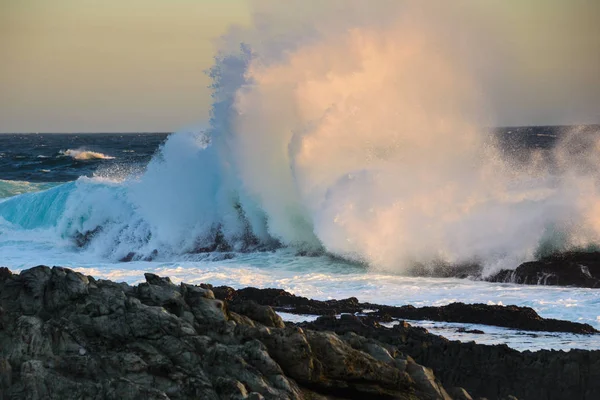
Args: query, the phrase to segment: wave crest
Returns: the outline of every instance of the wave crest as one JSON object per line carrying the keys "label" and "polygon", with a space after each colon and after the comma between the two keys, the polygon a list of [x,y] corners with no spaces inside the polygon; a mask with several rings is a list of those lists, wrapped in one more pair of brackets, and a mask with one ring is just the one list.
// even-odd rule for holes
{"label": "wave crest", "polygon": [[67,149],[67,150],[59,152],[63,155],[68,156],[76,160],[84,161],[86,160],[109,159],[114,159],[115,157],[110,156],[103,153],[80,149]]}

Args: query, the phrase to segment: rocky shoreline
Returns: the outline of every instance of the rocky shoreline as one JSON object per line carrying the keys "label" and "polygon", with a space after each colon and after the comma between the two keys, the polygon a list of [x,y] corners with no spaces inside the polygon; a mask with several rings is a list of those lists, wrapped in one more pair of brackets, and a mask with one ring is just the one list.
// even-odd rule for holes
{"label": "rocky shoreline", "polygon": [[[443,307],[392,307],[359,302],[355,298],[324,302],[298,297],[278,289],[235,289],[205,285],[174,284],[167,278],[146,273],[146,282],[136,286],[95,279],[65,268],[40,266],[14,274],[0,267],[0,399],[286,399],[463,399],[478,398],[499,399],[600,399],[600,351],[557,351],[519,352],[504,345],[493,346],[451,341],[404,322],[389,328],[379,324],[393,318],[404,319],[473,320],[521,329],[598,334],[591,326],[541,318],[529,308],[456,304]],[[273,309],[322,315],[316,321],[299,324],[285,323]],[[364,314],[365,307],[376,311]]]}
{"label": "rocky shoreline", "polygon": [[467,278],[495,282],[535,285],[570,286],[589,288],[600,288],[600,251],[568,251],[545,256],[535,260],[522,263],[514,269],[504,269],[490,275],[484,275],[482,266],[476,263],[456,265],[451,264],[417,265],[409,271],[411,275],[417,276],[451,278]]}
{"label": "rocky shoreline", "polygon": [[409,305],[397,307],[370,303],[361,303],[354,297],[348,299],[321,301],[295,295],[280,289],[259,289],[250,287],[238,290],[225,286],[214,287],[210,285],[202,285],[206,288],[212,290],[217,298],[228,302],[234,311],[242,310],[249,301],[272,307],[276,310],[296,314],[322,315],[351,314],[362,314],[366,310],[370,310],[365,316],[376,322],[389,322],[394,319],[422,320],[479,324],[496,326],[531,331],[562,332],[580,334],[596,334],[600,332],[590,325],[568,321],[542,318],[531,308],[511,305],[507,306],[478,304],[453,303],[445,306],[431,307],[416,307]]}
{"label": "rocky shoreline", "polygon": [[541,259],[524,263],[520,265],[514,270],[503,270],[491,276],[485,279],[492,282],[507,282],[521,284],[546,285],[573,286],[591,288],[600,288],[600,252],[565,252],[541,258]]}
{"label": "rocky shoreline", "polygon": [[[431,265],[417,264],[407,272],[412,276],[450,278],[466,278],[494,282],[535,285],[570,286],[589,288],[600,288],[600,251],[568,251],[545,256],[535,260],[522,263],[514,269],[504,269],[489,275],[485,275],[483,267],[477,263],[457,264],[440,263]],[[213,246],[196,250],[200,253],[211,253],[216,251],[222,259],[229,259],[235,257],[234,253],[230,253],[230,248],[218,242]],[[145,256],[131,252],[118,261],[122,262],[139,261],[151,261],[158,255],[155,249],[151,254]],[[89,242],[102,228],[97,229],[76,235],[75,242],[78,247],[85,247]],[[300,256],[307,256],[307,253],[299,253]],[[321,252],[315,255],[323,255]]]}

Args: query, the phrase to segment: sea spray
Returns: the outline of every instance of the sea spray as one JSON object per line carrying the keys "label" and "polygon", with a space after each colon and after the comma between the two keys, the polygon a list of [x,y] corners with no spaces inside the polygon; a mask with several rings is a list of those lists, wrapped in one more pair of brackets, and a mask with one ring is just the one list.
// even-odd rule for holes
{"label": "sea spray", "polygon": [[570,132],[552,152],[535,152],[529,161],[517,163],[505,154],[483,126],[494,123],[487,93],[481,82],[470,32],[454,25],[456,16],[409,2],[388,9],[355,7],[359,2],[334,2],[323,7],[333,9],[340,17],[330,22],[331,10],[284,28],[268,14],[257,14],[255,27],[230,33],[224,40],[212,71],[214,100],[209,127],[171,135],[142,175],[119,181],[83,178],[50,191],[13,197],[0,203],[0,217],[14,230],[49,231],[90,253],[109,260],[157,257],[167,260],[187,253],[218,251],[252,251],[286,246],[305,254],[328,253],[378,269],[403,273],[414,264],[449,263],[480,263],[489,273],[498,268],[513,268],[521,261],[541,254],[599,243],[600,224],[597,187],[596,136]]}

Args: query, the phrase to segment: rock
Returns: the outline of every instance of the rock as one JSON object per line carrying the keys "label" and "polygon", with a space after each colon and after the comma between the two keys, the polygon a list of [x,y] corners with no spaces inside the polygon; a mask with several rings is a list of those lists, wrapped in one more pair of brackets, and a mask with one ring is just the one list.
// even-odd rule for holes
{"label": "rock", "polygon": [[474,323],[512,328],[521,330],[576,333],[581,334],[594,334],[599,332],[590,325],[553,319],[542,318],[531,308],[527,307],[478,304],[453,303],[446,306],[432,307],[421,307],[417,308],[409,305],[400,307],[378,306],[378,313],[384,313],[395,318],[417,320],[425,320],[466,323]]}
{"label": "rock", "polygon": [[2,281],[2,282],[12,277],[12,273],[8,268],[4,267],[0,267],[0,281]]}
{"label": "rock", "polygon": [[229,305],[229,310],[244,315],[257,322],[269,327],[282,328],[286,326],[280,316],[269,306],[260,305],[250,299],[249,301],[238,301],[234,302]]}
{"label": "rock", "polygon": [[594,334],[599,332],[592,325],[566,321],[541,318],[532,308],[526,307],[455,303],[444,306],[432,307],[415,307],[410,305],[398,307],[367,303],[360,303],[355,297],[339,300],[317,301],[294,295],[279,289],[266,289],[248,288],[237,290],[227,287],[215,287],[214,291],[216,296],[233,304],[252,301],[262,305],[270,306],[278,310],[296,314],[333,315],[343,313],[357,314],[366,309],[377,310],[368,314],[369,318],[375,319],[380,322],[389,322],[394,318],[398,319],[421,320],[483,324],[524,330],[537,331],[566,332],[582,334]]}
{"label": "rock", "polygon": [[473,400],[473,399],[465,389],[460,387],[454,387],[448,390],[448,394],[455,400]]}
{"label": "rock", "polygon": [[600,251],[587,252],[581,251],[568,251],[545,256],[537,260],[522,263],[515,269],[508,269],[502,270],[490,276],[484,276],[482,266],[473,263],[459,264],[452,264],[440,263],[429,265],[418,264],[412,267],[409,273],[416,276],[437,277],[473,278],[486,280],[492,282],[499,282],[534,285],[547,285],[570,286],[593,288],[600,288]]}
{"label": "rock", "polygon": [[[335,333],[308,330],[286,325],[270,307],[237,297],[227,303],[216,298],[211,288],[184,284],[176,285],[166,278],[146,273],[146,282],[135,287],[91,278],[67,269],[40,266],[17,274],[3,273],[0,283],[0,305],[4,311],[1,316],[3,327],[0,331],[0,386],[2,398],[59,399],[99,398],[110,399],[295,399],[392,398],[409,399],[429,398],[436,393],[444,393],[431,373],[394,348],[369,338],[339,336]],[[329,304],[342,307],[356,305],[356,298],[345,302]],[[415,380],[407,373],[409,364],[419,379]]]}
{"label": "rock", "polygon": [[573,286],[593,288],[600,288],[600,252],[567,252],[545,257],[537,261],[526,262],[520,265],[514,270],[503,270],[491,276],[485,279],[492,282],[502,282],[523,284]]}
{"label": "rock", "polygon": [[[445,388],[458,387],[464,388],[474,398],[483,397],[493,399],[501,399],[510,395],[527,399],[600,399],[600,351],[572,350],[568,352],[543,350],[535,352],[520,352],[505,345],[483,345],[472,342],[463,343],[449,340],[429,333],[424,328],[415,328],[404,322],[389,328],[380,325],[369,317],[336,318],[327,316],[323,316],[314,321],[301,324],[303,329],[335,332],[342,337],[352,337],[357,334],[362,337],[361,341],[371,339],[396,352],[407,355],[406,359],[410,362],[411,358],[420,364],[431,369],[439,381]],[[354,345],[354,339],[348,339],[348,343]]]}
{"label": "rock", "polygon": [[462,333],[479,334],[484,334],[485,332],[481,330],[476,329],[472,329],[470,330],[463,327],[459,328],[457,330],[458,333]]}
{"label": "rock", "polygon": [[434,399],[453,400],[450,396],[436,379],[431,369],[422,366],[413,362],[409,362],[407,367],[407,371],[424,393],[426,393],[428,397]]}
{"label": "rock", "polygon": [[416,276],[448,278],[480,278],[483,270],[481,265],[472,263],[460,264],[437,263],[437,264],[430,265],[418,264],[412,267],[409,271],[410,274]]}
{"label": "rock", "polygon": [[302,314],[323,315],[332,315],[342,313],[356,313],[362,310],[361,306],[355,297],[341,300],[318,301],[294,295],[281,289],[259,289],[250,287],[238,290],[228,287],[222,286],[213,288],[216,296],[221,299],[229,301],[246,301],[251,300],[261,305],[267,305],[278,309],[293,308],[294,312]]}
{"label": "rock", "polygon": [[118,260],[121,262],[130,262],[139,257],[135,252],[130,252],[128,253],[120,259]]}
{"label": "rock", "polygon": [[[353,398],[444,399],[483,396],[493,399],[508,398],[512,395],[529,399],[600,398],[600,352],[573,350],[569,352],[541,351],[536,353],[515,351],[505,346],[488,346],[450,341],[404,322],[389,328],[380,325],[379,320],[387,320],[393,308],[366,315],[343,314],[339,319],[332,315],[333,310],[362,310],[363,305],[354,298],[338,301],[317,302],[276,289],[238,291],[206,285],[173,284],[169,279],[147,273],[146,282],[134,287],[88,277],[67,269],[40,266],[17,274],[1,272],[0,287],[0,372],[1,398],[122,399],[340,399]],[[284,324],[268,305],[259,304],[257,300],[318,310],[325,314],[312,323]],[[447,308],[428,312],[454,315]]]}
{"label": "rock", "polygon": [[102,232],[102,226],[97,226],[96,228],[83,232],[76,232],[73,238],[76,246],[80,248],[85,248],[98,234]]}
{"label": "rock", "polygon": [[11,365],[8,360],[4,358],[0,358],[0,389],[2,392],[8,389],[12,384],[12,369]]}

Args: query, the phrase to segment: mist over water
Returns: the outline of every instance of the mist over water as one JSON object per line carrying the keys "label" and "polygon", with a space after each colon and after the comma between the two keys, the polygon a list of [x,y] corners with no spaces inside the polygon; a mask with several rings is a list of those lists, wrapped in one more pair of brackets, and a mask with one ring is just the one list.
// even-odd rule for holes
{"label": "mist over water", "polygon": [[0,202],[0,228],[5,237],[31,242],[54,237],[58,246],[72,246],[75,237],[88,254],[115,261],[134,253],[139,258],[151,256],[167,259],[189,253],[217,251],[254,251],[286,246],[308,254],[329,253],[374,269],[403,273],[417,263],[481,263],[489,273],[553,251],[587,248],[600,243],[600,219],[598,135],[576,129],[563,135],[554,150],[534,152],[517,161],[498,144],[487,127],[498,124],[488,84],[481,73],[480,37],[473,35],[473,26],[457,24],[457,10],[447,7],[433,7],[414,2],[382,2],[380,7],[366,7],[364,2],[332,2],[303,16],[301,10],[287,26],[270,2],[256,2],[255,27],[234,29],[220,41],[221,51],[211,72],[214,100],[210,125],[170,136],[140,177],[111,180],[109,176],[82,179],[43,192],[23,194]]}
{"label": "mist over water", "polygon": [[[250,222],[253,232],[264,232],[286,245],[318,249],[377,268],[400,271],[415,264],[481,262],[489,272],[501,267],[513,268],[520,262],[549,252],[589,246],[599,242],[596,222],[597,138],[589,132],[570,131],[550,154],[534,153],[529,161],[519,164],[505,156],[484,127],[494,123],[490,100],[472,62],[476,44],[466,39],[471,31],[452,24],[452,34],[447,37],[454,15],[448,7],[434,8],[411,2],[364,10],[359,2],[350,2],[346,8],[332,7],[337,14],[334,22],[317,16],[308,27],[303,25],[283,35],[273,35],[277,22],[269,19],[269,13],[260,14],[260,24],[253,32],[233,32],[230,41],[240,37],[256,39],[236,53],[224,53],[213,70],[216,91],[211,134],[214,146],[221,149],[239,202],[246,215],[261,215]],[[335,15],[330,10],[320,16]]]}

